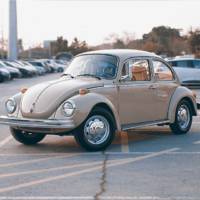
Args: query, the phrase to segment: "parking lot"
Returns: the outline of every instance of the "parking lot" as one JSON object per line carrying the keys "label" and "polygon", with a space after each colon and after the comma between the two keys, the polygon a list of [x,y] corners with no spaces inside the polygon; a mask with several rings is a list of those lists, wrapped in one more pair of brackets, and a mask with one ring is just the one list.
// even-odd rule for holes
{"label": "parking lot", "polygon": [[[0,126],[0,199],[37,200],[54,199],[52,200],[67,199],[97,199],[144,200],[199,200],[200,192],[200,117],[195,117],[190,133],[186,135],[172,135],[168,127],[153,127],[134,130],[127,133],[118,133],[114,143],[104,152],[87,153],[77,145],[72,137],[47,136],[40,144],[33,146],[25,146],[18,143],[11,137],[7,126]],[[60,74],[50,74],[45,76],[26,79],[18,79],[11,82],[7,82],[0,84],[0,115],[5,114],[4,105],[5,100],[10,96],[18,92],[23,87],[28,87],[37,83],[58,78]]]}

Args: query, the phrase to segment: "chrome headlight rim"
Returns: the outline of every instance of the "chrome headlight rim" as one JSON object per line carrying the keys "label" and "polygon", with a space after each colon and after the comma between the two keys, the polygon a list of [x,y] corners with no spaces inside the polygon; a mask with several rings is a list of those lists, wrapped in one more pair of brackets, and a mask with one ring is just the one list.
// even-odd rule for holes
{"label": "chrome headlight rim", "polygon": [[[6,110],[9,114],[13,114],[16,110],[17,106],[17,104],[14,98],[9,98],[6,102],[5,104]],[[14,107],[11,109],[7,106],[9,106],[9,102],[13,104],[12,106]]]}
{"label": "chrome headlight rim", "polygon": [[[73,115],[76,108],[75,103],[73,101],[69,100],[65,101],[62,105],[62,112],[65,117],[71,117]],[[66,107],[68,106],[69,108]],[[68,109],[68,111],[66,110]]]}

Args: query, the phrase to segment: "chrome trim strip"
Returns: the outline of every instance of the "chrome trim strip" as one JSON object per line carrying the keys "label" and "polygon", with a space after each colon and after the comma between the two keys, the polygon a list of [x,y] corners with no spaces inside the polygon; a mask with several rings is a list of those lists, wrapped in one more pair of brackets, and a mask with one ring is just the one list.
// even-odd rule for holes
{"label": "chrome trim strip", "polygon": [[165,124],[171,122],[168,120],[165,120],[161,121],[156,121],[144,123],[130,124],[126,125],[122,125],[122,129],[123,131],[136,128],[140,128],[148,126],[152,126],[161,124]]}
{"label": "chrome trim strip", "polygon": [[8,125],[11,126],[24,127],[29,128],[27,127],[34,128],[54,128],[63,129],[61,128],[71,129],[75,128],[75,124],[74,124],[73,120],[68,120],[70,119],[64,120],[59,120],[49,119],[45,120],[41,119],[35,119],[19,118],[3,116],[0,116],[0,124]]}

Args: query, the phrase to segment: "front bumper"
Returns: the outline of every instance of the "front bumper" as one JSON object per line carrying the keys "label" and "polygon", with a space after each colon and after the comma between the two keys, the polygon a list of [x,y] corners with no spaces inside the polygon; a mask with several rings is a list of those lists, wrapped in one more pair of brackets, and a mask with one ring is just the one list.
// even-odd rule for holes
{"label": "front bumper", "polygon": [[36,119],[22,118],[10,117],[4,116],[0,116],[0,124],[8,125],[14,127],[32,128],[39,128],[46,129],[44,128],[51,129],[62,129],[71,130],[75,128],[75,124],[74,124],[73,120],[68,120],[70,119],[65,120],[61,120],[49,119],[45,120],[41,119]]}

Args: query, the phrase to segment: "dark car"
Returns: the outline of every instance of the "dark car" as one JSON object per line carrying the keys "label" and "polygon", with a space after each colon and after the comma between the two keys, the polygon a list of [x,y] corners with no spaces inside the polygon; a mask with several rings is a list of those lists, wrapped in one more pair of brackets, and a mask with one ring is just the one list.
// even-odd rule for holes
{"label": "dark car", "polygon": [[30,69],[26,68],[25,67],[18,64],[14,62],[10,61],[4,61],[5,64],[11,67],[17,68],[21,73],[22,75],[22,77],[32,77],[33,75],[33,73]]}
{"label": "dark car", "polygon": [[17,69],[13,67],[11,67],[7,65],[2,61],[0,61],[0,67],[8,70],[11,76],[11,79],[18,78],[20,78],[22,76],[21,72]]}
{"label": "dark car", "polygon": [[2,67],[0,67],[0,82],[2,82],[7,81],[11,79],[11,76],[8,70]]}

